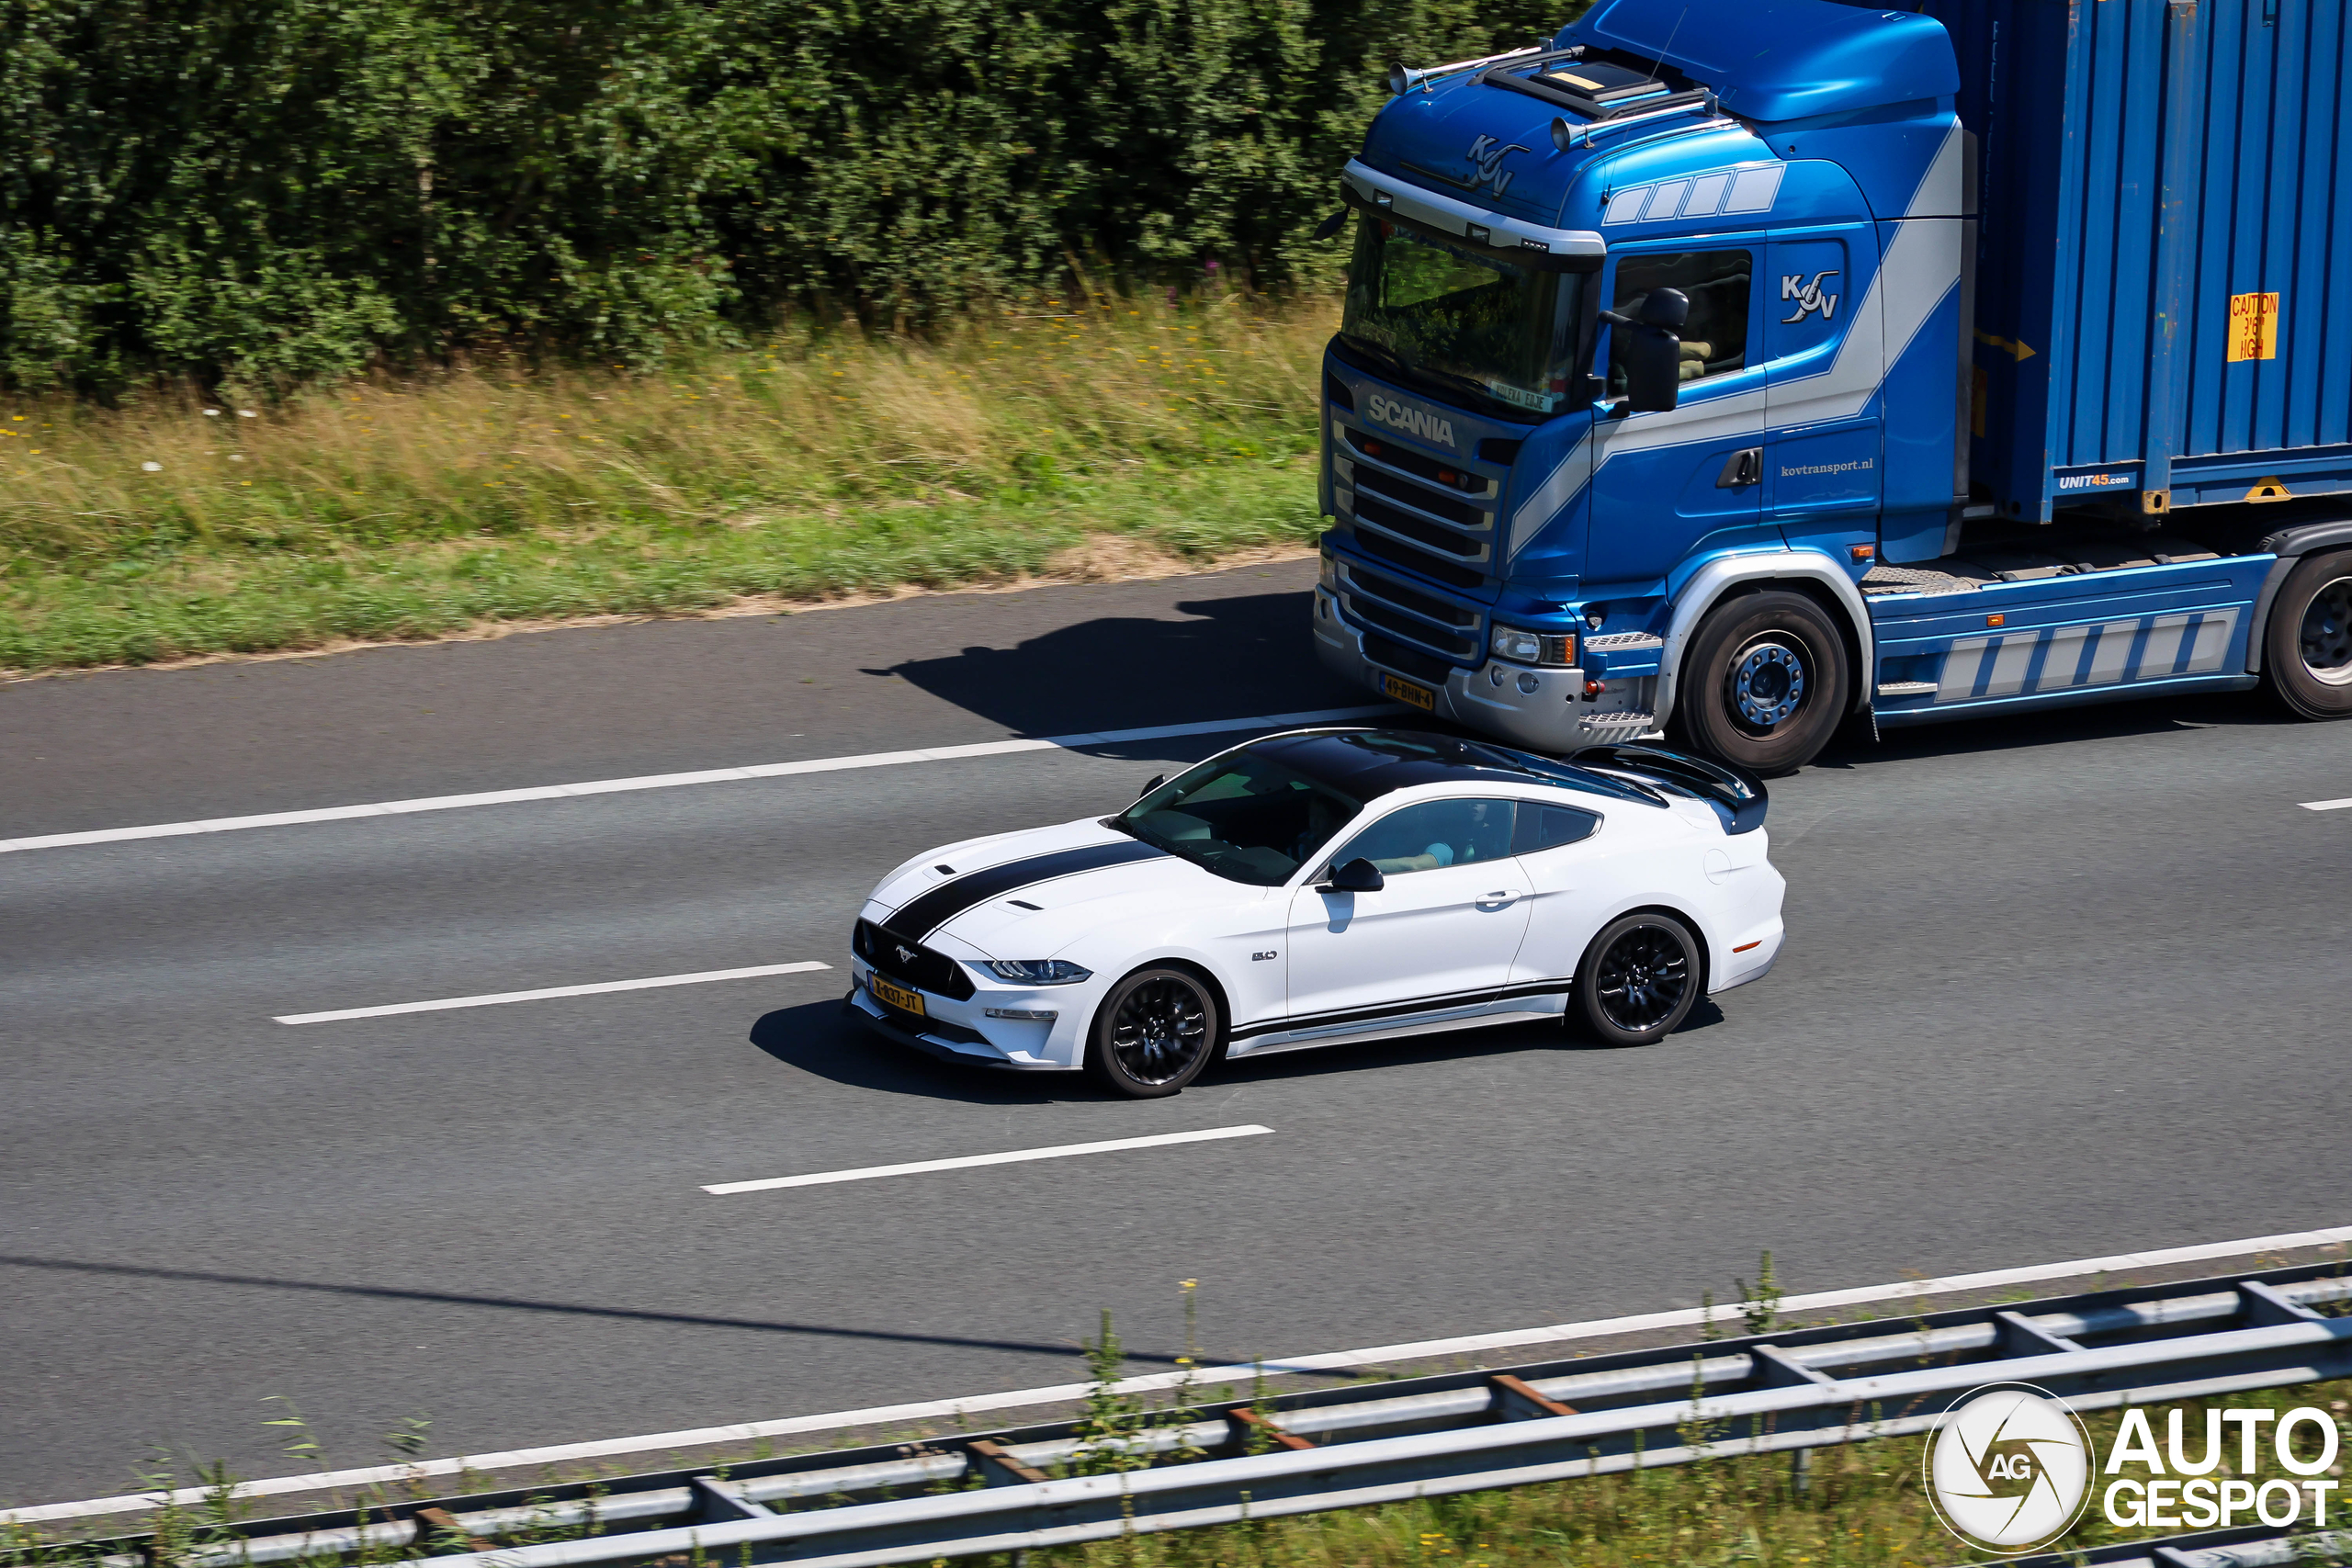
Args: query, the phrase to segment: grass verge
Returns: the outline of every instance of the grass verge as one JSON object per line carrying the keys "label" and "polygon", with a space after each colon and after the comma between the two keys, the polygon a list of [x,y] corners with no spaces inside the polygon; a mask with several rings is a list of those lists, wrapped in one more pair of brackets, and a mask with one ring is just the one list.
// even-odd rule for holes
{"label": "grass verge", "polygon": [[1053,297],[926,342],[876,342],[807,330],[653,375],[508,366],[471,368],[426,384],[352,382],[279,407],[245,409],[161,394],[120,411],[57,402],[0,405],[0,671],[9,673],[442,635],[483,623],[704,611],[752,595],[790,600],[1003,581],[1084,564],[1106,536],[1153,559],[1205,563],[1238,549],[1310,543],[1316,534],[1314,371],[1332,319],[1327,300],[1276,305],[1229,294],[1195,299]]}

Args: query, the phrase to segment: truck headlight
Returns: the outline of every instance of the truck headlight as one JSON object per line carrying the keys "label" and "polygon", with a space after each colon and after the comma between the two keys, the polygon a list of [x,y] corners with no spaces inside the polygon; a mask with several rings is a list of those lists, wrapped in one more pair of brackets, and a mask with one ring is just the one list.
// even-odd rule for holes
{"label": "truck headlight", "polygon": [[1564,668],[1575,665],[1577,655],[1577,638],[1574,633],[1542,633],[1498,626],[1493,628],[1489,649],[1497,656],[1518,662],[1548,667]]}
{"label": "truck headlight", "polygon": [[1058,959],[1023,961],[988,960],[981,965],[1001,979],[1019,984],[1052,986],[1074,984],[1091,977],[1091,971],[1073,963]]}

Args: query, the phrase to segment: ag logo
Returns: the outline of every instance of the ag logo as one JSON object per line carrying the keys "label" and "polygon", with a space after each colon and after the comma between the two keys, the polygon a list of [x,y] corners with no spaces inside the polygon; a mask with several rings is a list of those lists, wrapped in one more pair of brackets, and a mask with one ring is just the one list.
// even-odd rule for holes
{"label": "ag logo", "polygon": [[1500,164],[1510,152],[1531,151],[1526,146],[1519,144],[1499,144],[1495,137],[1482,133],[1474,141],[1464,157],[1476,167],[1476,176],[1467,185],[1469,189],[1490,188],[1493,195],[1499,198],[1513,176],[1513,172],[1501,170]]}
{"label": "ag logo", "polygon": [[2044,1391],[2024,1383],[1998,1383],[1967,1392],[1939,1419],[1923,1460],[1928,1493],[1940,1522],[1969,1545],[2003,1555],[2022,1554],[2046,1546],[2072,1527],[2088,1501],[2091,1474],[2090,1441],[2086,1428],[2071,1410]]}
{"label": "ag logo", "polygon": [[1782,319],[1783,324],[1800,321],[1816,310],[1825,322],[1832,319],[1839,296],[1822,292],[1822,285],[1826,277],[1838,275],[1838,269],[1826,269],[1815,274],[1810,283],[1804,282],[1803,274],[1783,276],[1781,281],[1781,298],[1782,301],[1796,301],[1796,313]]}

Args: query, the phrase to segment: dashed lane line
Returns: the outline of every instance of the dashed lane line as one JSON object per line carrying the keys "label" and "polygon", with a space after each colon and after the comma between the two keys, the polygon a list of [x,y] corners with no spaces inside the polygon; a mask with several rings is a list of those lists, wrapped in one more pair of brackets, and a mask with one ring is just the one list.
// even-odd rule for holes
{"label": "dashed lane line", "polygon": [[837,1183],[933,1172],[1269,1134],[1274,1130],[1262,1125],[1246,1124],[1215,1128],[818,1173],[734,1181],[703,1186],[705,1193],[720,1195]]}
{"label": "dashed lane line", "polygon": [[831,966],[822,962],[810,961],[482,995],[278,1016],[273,1021],[287,1025],[313,1024],[413,1013],[471,1008],[828,970]]}

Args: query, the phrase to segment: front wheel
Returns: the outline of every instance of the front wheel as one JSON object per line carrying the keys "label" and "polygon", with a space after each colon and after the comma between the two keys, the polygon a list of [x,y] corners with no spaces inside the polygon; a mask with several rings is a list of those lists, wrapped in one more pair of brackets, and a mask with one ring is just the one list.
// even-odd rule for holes
{"label": "front wheel", "polygon": [[1089,1039],[1085,1067],[1097,1083],[1129,1098],[1159,1098],[1176,1095],[1211,1063],[1221,1037],[1221,1017],[1216,996],[1198,975],[1170,965],[1136,970],[1113,987],[1099,1009]]}
{"label": "front wheel", "polygon": [[1671,721],[1682,745],[1767,777],[1793,773],[1827,744],[1850,704],[1851,678],[1844,637],[1817,602],[1796,592],[1769,590],[1726,601],[1711,611],[1691,640],[1679,680]]}
{"label": "front wheel", "polygon": [[1604,1044],[1625,1046],[1645,1045],[1662,1039],[1685,1020],[1701,995],[1703,966],[1696,938],[1682,921],[1658,912],[1639,912],[1620,918],[1603,930],[1587,949],[1575,978],[1576,1001],[1587,1029]]}
{"label": "front wheel", "polygon": [[2278,699],[2300,716],[2318,720],[2352,717],[2352,550],[2306,557],[2287,577],[2272,605],[2265,633],[2264,667],[2267,684]]}

